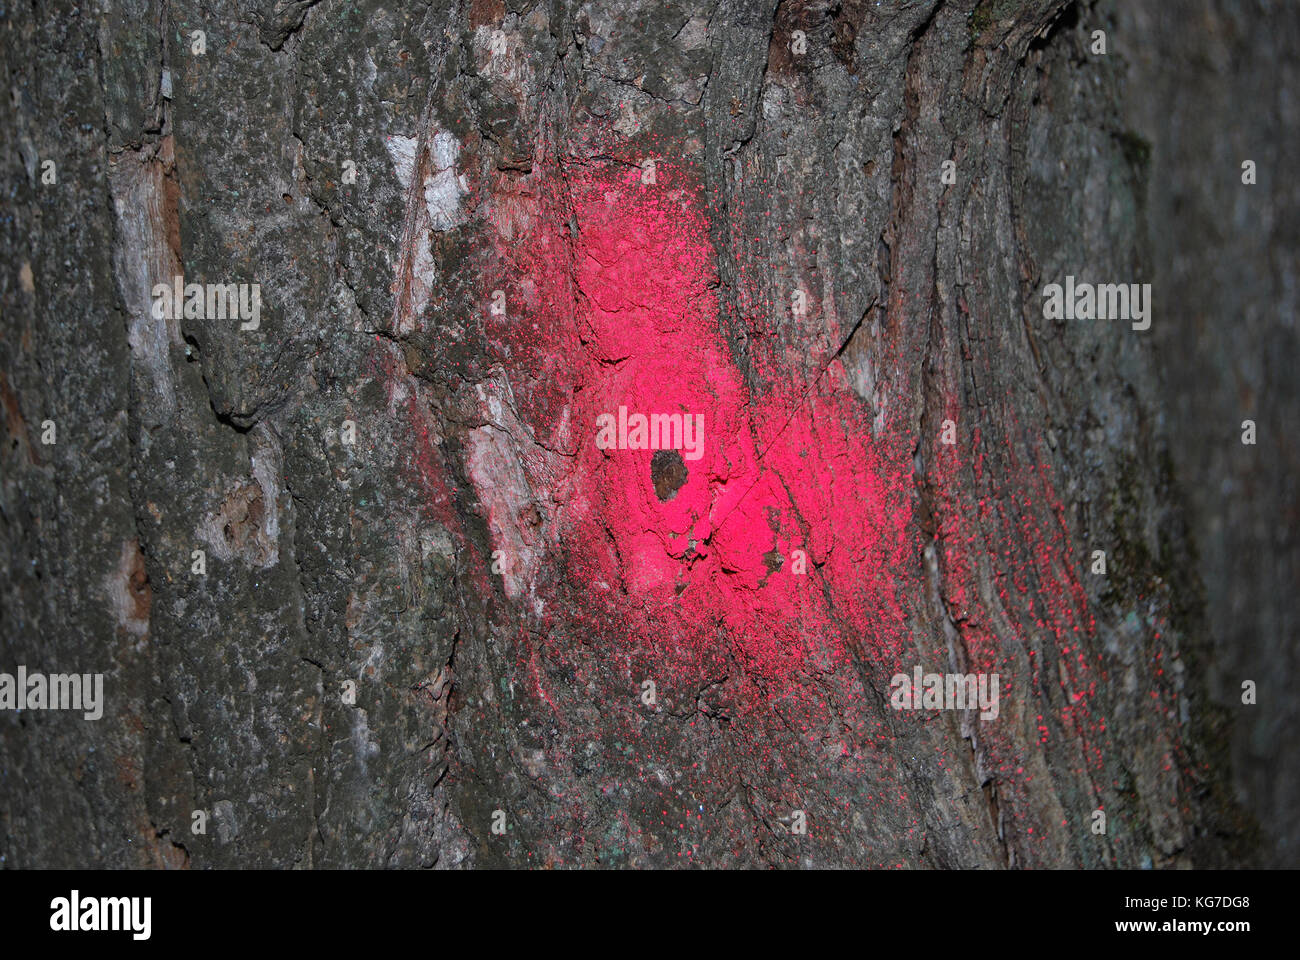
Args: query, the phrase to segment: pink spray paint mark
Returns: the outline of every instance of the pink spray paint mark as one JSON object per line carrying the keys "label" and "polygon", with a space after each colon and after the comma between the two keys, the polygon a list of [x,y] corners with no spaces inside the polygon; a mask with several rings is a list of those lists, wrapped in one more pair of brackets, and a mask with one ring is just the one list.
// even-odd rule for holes
{"label": "pink spray paint mark", "polygon": [[[668,659],[704,671],[725,652],[717,647],[727,637],[748,670],[774,680],[802,668],[828,671],[853,648],[868,659],[893,662],[906,629],[898,571],[916,566],[909,538],[911,477],[904,445],[875,438],[859,403],[844,392],[837,363],[818,384],[785,384],[761,400],[750,395],[719,331],[714,253],[689,170],[660,162],[654,184],[643,184],[639,168],[569,165],[556,203],[568,205],[577,235],[567,236],[569,217],[547,209],[548,199],[496,198],[510,226],[527,219],[530,231],[498,249],[498,274],[523,306],[506,317],[488,317],[490,336],[503,344],[502,359],[525,422],[544,445],[573,453],[560,479],[539,468],[529,478],[534,489],[549,487],[559,511],[555,531],[565,546],[566,579],[588,591],[578,601],[599,631],[653,646]],[[654,450],[598,449],[597,418],[617,415],[621,406],[630,414],[702,417],[704,443],[700,459],[685,459],[686,481],[671,499],[659,499],[650,475]],[[572,613],[572,599],[557,606]]]}
{"label": "pink spray paint mark", "polygon": [[[764,369],[765,395],[751,393],[720,330],[715,253],[692,170],[660,161],[651,185],[632,164],[562,161],[527,178],[499,177],[485,202],[487,223],[499,239],[478,254],[486,287],[506,292],[507,311],[482,315],[495,373],[481,410],[492,428],[470,443],[470,474],[484,507],[493,549],[534,556],[527,582],[516,580],[514,598],[532,600],[536,626],[514,638],[518,678],[532,684],[537,702],[551,705],[538,646],[555,645],[555,662],[576,642],[603,645],[635,677],[698,688],[741,667],[753,697],[740,707],[756,718],[775,704],[810,749],[831,756],[845,778],[877,785],[872,804],[910,805],[907,780],[885,747],[893,732],[860,702],[868,693],[842,665],[853,658],[884,679],[917,663],[907,607],[927,594],[914,515],[913,436],[889,424],[874,431],[866,404],[852,393],[836,360],[812,384]],[[1073,564],[1064,515],[1045,467],[1024,466],[990,498],[972,501],[958,477],[963,452],[942,446],[932,476],[944,598],[974,670],[1001,673],[1004,698],[1017,684],[1023,721],[1037,724],[1044,745],[1051,731],[1028,701],[1041,682],[1060,682],[1069,698],[1056,723],[1073,732],[1084,750],[1078,761],[1100,768],[1106,721],[1089,710],[1097,682],[1077,643],[1095,629]],[[599,449],[598,417],[630,413],[703,416],[702,457],[684,461],[686,480],[670,499],[660,499],[652,479],[653,449]],[[1030,629],[1001,638],[979,593],[977,566],[988,562],[1004,609],[1029,607],[1032,632],[1051,637],[1060,655],[1047,678]],[[1014,818],[1028,808],[1026,759],[1011,737],[990,728],[980,734]],[[441,459],[412,410],[418,471],[442,472]],[[1056,525],[1044,530],[1021,505],[1031,490],[1051,503]],[[1033,675],[1013,679],[1008,639],[1026,647]],[[548,515],[520,523],[520,493],[534,495]],[[451,502],[444,482],[424,483],[443,514]],[[765,754],[761,722],[740,749]],[[700,791],[721,789],[708,770],[695,771]],[[611,720],[633,741],[638,726],[621,714]],[[519,449],[517,477],[507,476],[513,443]],[[856,798],[831,796],[848,817]],[[807,358],[791,356],[787,370],[808,370]],[[1033,610],[1030,593],[1046,598],[1047,610]],[[1030,559],[1003,570],[1005,557],[1026,555]],[[655,759],[655,745],[642,743],[643,762]],[[984,467],[976,451],[970,468],[978,480]],[[780,753],[762,758],[781,770]],[[507,497],[491,488],[512,483]]]}

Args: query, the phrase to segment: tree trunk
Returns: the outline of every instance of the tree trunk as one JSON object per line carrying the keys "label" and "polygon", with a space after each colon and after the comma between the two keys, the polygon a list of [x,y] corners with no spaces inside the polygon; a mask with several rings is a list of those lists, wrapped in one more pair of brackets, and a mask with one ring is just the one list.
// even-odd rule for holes
{"label": "tree trunk", "polygon": [[[103,711],[9,709],[0,714],[0,862],[12,866],[612,866],[1121,867],[1285,862],[1296,841],[1295,704],[1283,705],[1294,666],[1295,363],[1295,141],[1292,88],[1300,14],[1223,0],[896,2],[476,0],[446,4],[105,0],[99,3],[7,7],[0,48],[7,80],[1,391],[4,397],[2,671],[104,674]],[[1044,288],[1077,283],[1153,285],[1150,319],[1055,319]],[[949,710],[900,696],[917,672],[974,676],[984,700]],[[1240,704],[1242,680],[1260,683],[1259,706]],[[1258,421],[1258,445],[1241,445],[1243,419]],[[1259,184],[1240,183],[1244,159],[1258,162]]]}

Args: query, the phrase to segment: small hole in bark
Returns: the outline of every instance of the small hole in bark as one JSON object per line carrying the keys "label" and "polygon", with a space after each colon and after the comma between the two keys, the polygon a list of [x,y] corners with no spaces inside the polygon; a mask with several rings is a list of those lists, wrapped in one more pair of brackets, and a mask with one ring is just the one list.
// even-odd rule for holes
{"label": "small hole in bark", "polygon": [[656,495],[662,503],[672,500],[688,478],[688,472],[680,453],[675,450],[660,450],[655,453],[651,462],[651,478]]}

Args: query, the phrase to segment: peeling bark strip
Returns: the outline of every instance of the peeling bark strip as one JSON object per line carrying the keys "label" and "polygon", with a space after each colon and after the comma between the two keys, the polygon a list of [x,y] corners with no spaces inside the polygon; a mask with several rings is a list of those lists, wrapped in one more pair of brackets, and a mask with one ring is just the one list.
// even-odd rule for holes
{"label": "peeling bark strip", "polygon": [[[25,866],[305,867],[1195,867],[1278,862],[1297,848],[1296,762],[1271,746],[1276,785],[1228,763],[1230,720],[1256,750],[1295,716],[1278,689],[1243,708],[1235,691],[1290,623],[1295,541],[1231,541],[1276,561],[1278,587],[1245,612],[1225,564],[1201,567],[1191,544],[1227,542],[1207,489],[1267,489],[1239,529],[1279,529],[1293,498],[1284,481],[1300,416],[1295,381],[1267,372],[1267,417],[1254,375],[1207,373],[1189,404],[1183,340],[1238,315],[1251,334],[1213,348],[1235,371],[1296,360],[1294,328],[1257,319],[1295,314],[1291,234],[1300,188],[1274,183],[1296,158],[1294,125],[1254,136],[1272,109],[1251,85],[1282,70],[1300,34],[1300,11],[1247,12],[1233,0],[1093,2],[704,0],[396,5],[365,1],[122,0],[95,11],[57,0],[1,12],[0,49],[14,94],[0,136],[17,147],[1,183],[11,204],[0,320],[0,390],[6,427],[0,481],[0,708],[31,676],[106,677],[94,724],[0,722],[0,864]],[[1237,138],[1193,177],[1167,158],[1231,115]],[[1169,120],[1171,92],[1209,78],[1233,92],[1181,127]],[[1254,278],[1187,301],[1188,257]],[[1221,22],[1260,56],[1227,55],[1195,25]],[[1275,236],[1246,266],[1234,245],[1266,218]],[[1205,629],[1227,613],[1250,626],[1232,652]]]}

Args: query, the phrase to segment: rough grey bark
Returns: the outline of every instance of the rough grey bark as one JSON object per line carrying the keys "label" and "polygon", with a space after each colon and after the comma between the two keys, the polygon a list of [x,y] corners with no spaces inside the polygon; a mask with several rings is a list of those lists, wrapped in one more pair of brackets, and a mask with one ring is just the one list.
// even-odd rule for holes
{"label": "rough grey bark", "polygon": [[[6,426],[0,506],[0,669],[104,671],[109,696],[102,721],[57,712],[0,714],[0,861],[7,866],[645,866],[700,865],[1193,866],[1294,862],[1296,830],[1293,675],[1295,356],[1294,52],[1300,18],[1295,8],[1220,2],[719,2],[252,3],[125,0],[93,6],[57,2],[4,10],[0,56],[6,82],[0,382]],[[532,680],[514,645],[538,626],[531,605],[484,575],[494,547],[471,431],[498,352],[483,331],[485,219],[436,215],[420,195],[420,179],[437,173],[432,130],[453,135],[469,205],[506,175],[526,194],[601,123],[642,153],[677,154],[698,164],[716,258],[719,327],[750,391],[761,397],[777,379],[813,383],[836,350],[857,403],[916,434],[910,627],[918,663],[964,665],[973,630],[990,630],[1019,676],[1052,679],[1018,691],[994,745],[956,720],[893,727],[876,778],[808,748],[780,717],[728,724],[753,687],[743,670],[681,690],[630,739],[616,707],[638,693],[574,628],[572,658],[540,665],[553,705],[513,694]],[[1153,329],[1044,320],[1040,290],[1068,274],[1156,284]],[[260,282],[267,303],[256,334],[150,315],[152,284],[180,274],[200,282]],[[1051,719],[1069,705],[1068,662],[1078,654],[1097,666],[1096,707],[1109,729],[1098,743]],[[958,604],[950,531],[963,519],[979,616]],[[563,539],[548,530],[539,566],[562,600],[586,588],[564,580]],[[1096,624],[1071,651],[1035,621],[1063,608]],[[968,447],[956,472],[939,478],[941,422],[955,414]],[[510,69],[494,80],[484,72],[493,29],[505,31]],[[862,661],[838,667],[868,690],[888,690],[889,675]],[[665,799],[701,814],[689,830],[658,815]],[[1034,574],[1010,600],[998,559]],[[803,286],[820,308],[802,319],[781,306]],[[1109,553],[1108,577],[1083,576],[1093,548]],[[818,826],[805,838],[788,830],[794,803]],[[1262,439],[1242,448],[1239,423],[1253,414]],[[1238,703],[1242,679],[1261,683],[1257,707]],[[1258,161],[1260,185],[1240,185],[1240,160]],[[749,750],[758,741],[785,759],[778,770]],[[493,810],[509,810],[507,837],[490,833]],[[1100,805],[1112,824],[1104,837],[1088,829]],[[351,418],[362,440],[347,448],[338,427]],[[1089,52],[1095,29],[1107,31],[1107,55]],[[190,830],[194,810],[211,816],[206,835]],[[807,54],[790,54],[794,30],[808,35]],[[191,574],[193,550],[206,551],[206,575]],[[40,181],[45,159],[57,161],[57,184]]]}
{"label": "rough grey bark", "polygon": [[[1189,507],[1213,655],[1205,670],[1213,697],[1237,713],[1232,749],[1238,796],[1261,824],[1265,863],[1294,867],[1299,838],[1295,798],[1300,792],[1300,767],[1289,744],[1297,725],[1296,598],[1300,575],[1296,562],[1298,421],[1297,254],[1297,155],[1295,88],[1297,74],[1294,11],[1261,4],[1183,3],[1121,5],[1120,30],[1144,39],[1132,52],[1124,114],[1149,145],[1147,252],[1167,310],[1180,321],[1157,329],[1155,357],[1163,380],[1158,407],[1168,423],[1172,459]],[[1253,419],[1269,436],[1256,449],[1236,443],[1244,419]],[[1260,708],[1241,707],[1241,682],[1250,678],[1260,686]],[[1256,186],[1242,189],[1239,170],[1250,159],[1261,173]]]}

